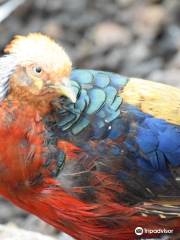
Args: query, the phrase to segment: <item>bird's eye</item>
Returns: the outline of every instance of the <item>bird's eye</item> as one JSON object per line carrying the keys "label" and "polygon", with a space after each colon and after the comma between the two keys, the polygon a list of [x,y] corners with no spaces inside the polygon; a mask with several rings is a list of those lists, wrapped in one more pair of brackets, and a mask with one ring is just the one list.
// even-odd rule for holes
{"label": "bird's eye", "polygon": [[33,68],[34,73],[36,74],[40,74],[42,72],[42,68],[38,66],[37,66]]}
{"label": "bird's eye", "polygon": [[36,67],[35,69],[36,73],[41,73],[42,70],[41,67]]}

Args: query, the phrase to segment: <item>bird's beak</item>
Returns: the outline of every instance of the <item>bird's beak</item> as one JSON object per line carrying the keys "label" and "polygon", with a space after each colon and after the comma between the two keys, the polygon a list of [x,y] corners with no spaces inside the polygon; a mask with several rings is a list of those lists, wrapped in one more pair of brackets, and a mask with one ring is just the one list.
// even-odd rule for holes
{"label": "bird's beak", "polygon": [[61,83],[56,84],[52,87],[55,88],[60,95],[65,96],[70,99],[73,103],[75,103],[77,99],[76,96],[75,91],[74,91],[70,81],[68,78],[63,78],[61,82]]}

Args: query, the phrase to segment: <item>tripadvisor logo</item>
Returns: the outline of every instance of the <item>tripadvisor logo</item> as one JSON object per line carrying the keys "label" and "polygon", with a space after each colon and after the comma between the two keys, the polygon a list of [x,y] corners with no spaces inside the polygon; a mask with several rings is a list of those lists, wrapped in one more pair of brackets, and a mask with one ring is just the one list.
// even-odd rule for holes
{"label": "tripadvisor logo", "polygon": [[143,234],[143,228],[141,227],[136,227],[135,230],[135,234],[139,236]]}
{"label": "tripadvisor logo", "polygon": [[171,234],[175,231],[172,229],[164,229],[166,228],[160,229],[149,229],[140,227],[136,227],[135,230],[135,234],[139,236],[143,234],[143,233],[146,234]]}

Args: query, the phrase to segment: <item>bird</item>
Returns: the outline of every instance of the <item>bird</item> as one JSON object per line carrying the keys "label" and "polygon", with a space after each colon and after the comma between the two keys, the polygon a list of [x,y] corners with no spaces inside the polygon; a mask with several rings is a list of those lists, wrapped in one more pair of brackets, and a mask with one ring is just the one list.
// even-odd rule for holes
{"label": "bird", "polygon": [[89,69],[77,69],[73,68],[71,59],[63,48],[51,38],[40,33],[31,33],[26,36],[17,36],[5,47],[4,54],[0,59],[0,194],[6,199],[21,208],[35,215],[56,228],[79,240],[130,240],[148,237],[175,236],[180,229],[180,96],[180,89],[175,87],[147,80],[127,77],[111,72]]}

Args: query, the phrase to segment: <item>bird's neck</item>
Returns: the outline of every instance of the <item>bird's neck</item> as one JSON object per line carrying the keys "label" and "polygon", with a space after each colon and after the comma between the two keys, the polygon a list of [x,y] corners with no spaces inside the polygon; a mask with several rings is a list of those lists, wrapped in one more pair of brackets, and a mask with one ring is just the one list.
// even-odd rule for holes
{"label": "bird's neck", "polygon": [[53,93],[51,94],[44,95],[40,96],[36,96],[27,92],[25,88],[21,87],[23,88],[18,88],[11,91],[6,100],[7,102],[11,102],[16,104],[23,109],[23,108],[27,109],[27,107],[32,110],[32,113],[36,113],[38,112],[40,116],[44,116],[51,111],[52,106],[51,105],[51,101],[56,97]]}

